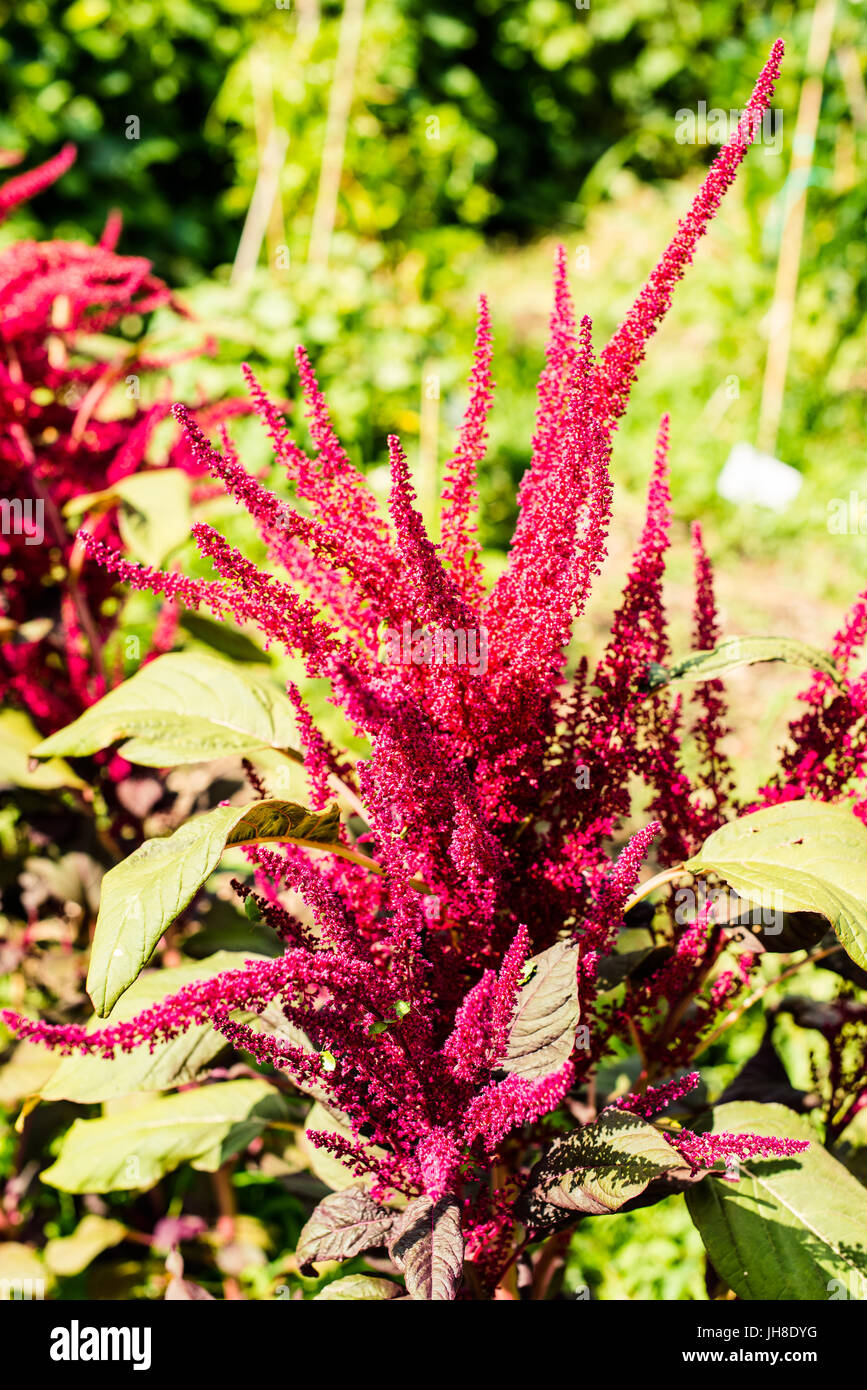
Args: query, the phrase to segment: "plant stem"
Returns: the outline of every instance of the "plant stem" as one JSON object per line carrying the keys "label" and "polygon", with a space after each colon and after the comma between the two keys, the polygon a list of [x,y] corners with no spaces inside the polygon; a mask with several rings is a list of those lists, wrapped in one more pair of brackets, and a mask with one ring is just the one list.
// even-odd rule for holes
{"label": "plant stem", "polygon": [[709,1035],[698,1043],[687,1060],[686,1066],[738,1021],[750,1008],[775,986],[793,975],[804,966],[824,958],[839,949],[839,942],[832,946],[815,953],[796,963],[755,991],[737,1008],[728,1014],[719,1026]]}
{"label": "plant stem", "polygon": [[691,873],[681,864],[662,871],[641,885],[637,891],[627,901],[623,910],[624,915],[656,889],[672,881],[682,875]]}
{"label": "plant stem", "polygon": [[552,1282],[564,1257],[571,1235],[571,1230],[557,1232],[548,1239],[542,1249],[535,1265],[531,1299],[535,1301],[543,1300],[546,1298]]}
{"label": "plant stem", "polygon": [[[351,849],[339,843],[324,843],[303,838],[283,836],[260,837],[242,842],[244,846],[260,845],[277,843],[282,844],[290,843],[299,847],[334,854],[380,875],[385,875],[386,870],[373,859],[359,851]],[[432,889],[420,879],[409,879],[409,885],[423,894],[429,894]]]}

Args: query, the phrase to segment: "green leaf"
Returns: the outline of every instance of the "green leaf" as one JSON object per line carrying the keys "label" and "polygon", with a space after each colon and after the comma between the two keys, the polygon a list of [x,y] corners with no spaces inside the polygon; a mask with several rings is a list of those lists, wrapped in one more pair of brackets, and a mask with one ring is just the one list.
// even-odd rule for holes
{"label": "green leaf", "polygon": [[56,1276],[71,1277],[83,1271],[104,1251],[117,1245],[125,1238],[127,1228],[122,1222],[89,1213],[81,1220],[73,1233],[66,1237],[60,1237],[49,1240],[45,1246],[44,1255],[46,1265]]}
{"label": "green leaf", "polygon": [[867,829],[848,807],[805,800],[781,803],[730,822],[712,834],[686,866],[693,873],[717,872],[739,895],[762,907],[781,911],[818,913],[829,920],[850,957],[859,965],[867,967]]}
{"label": "green leaf", "polygon": [[186,956],[195,959],[204,959],[219,951],[270,956],[275,957],[283,954],[284,944],[268,927],[252,925],[246,917],[233,908],[231,904],[220,899],[215,899],[207,912],[203,912],[198,919],[201,923],[201,929],[184,940],[183,947]]}
{"label": "green leaf", "polygon": [[189,539],[191,525],[190,478],[182,469],[162,468],[136,473],[120,480],[105,490],[72,499],[63,509],[66,516],[80,516],[87,512],[103,511],[119,503],[119,527],[125,550],[134,558],[149,566],[159,567],[169,555]]}
{"label": "green leaf", "polygon": [[184,824],[170,836],[148,840],[127,859],[110,870],[103,879],[101,901],[92,948],[87,988],[98,1015],[104,1018],[146,963],[166,929],[187,905],[215,868],[226,848],[268,840],[277,842],[302,841],[328,846],[338,839],[339,811],[335,804],[323,813],[313,813],[294,803],[266,798],[243,807],[221,806]]}
{"label": "green leaf", "polygon": [[234,662],[238,661],[267,664],[269,660],[268,655],[244,633],[230,624],[190,610],[184,610],[180,618],[180,625],[195,641],[208,647]]}
{"label": "green leaf", "polygon": [[61,758],[53,758],[48,762],[31,770],[29,763],[41,741],[40,733],[27,715],[21,711],[4,708],[0,713],[0,783],[35,790],[52,790],[65,787],[80,788],[86,784]]}
{"label": "green leaf", "polygon": [[[40,1092],[43,1101],[62,1099],[79,1103],[95,1103],[133,1093],[165,1090],[190,1081],[227,1046],[226,1040],[209,1024],[190,1027],[176,1039],[156,1044],[151,1051],[144,1045],[129,1053],[118,1053],[112,1061],[93,1054],[75,1055],[63,1059]],[[223,951],[203,961],[144,973],[132,984],[113,1008],[107,1020],[94,1018],[89,1025],[90,1031],[128,1019],[162,1001],[184,986],[241,966],[243,962],[235,952]],[[251,954],[244,959],[263,959]]]}
{"label": "green leaf", "polygon": [[[325,1103],[325,1093],[321,1093],[306,1116],[304,1128],[299,1136],[299,1148],[315,1177],[335,1192],[342,1192],[351,1187],[358,1185],[367,1188],[376,1180],[371,1172],[359,1178],[354,1172],[349,1159],[346,1164],[322,1147],[317,1149],[308,1136],[308,1130],[337,1134],[351,1142],[356,1139],[348,1119],[329,1104]],[[372,1157],[379,1158],[385,1157],[385,1151],[378,1146],[370,1145],[368,1151]]]}
{"label": "green leaf", "polygon": [[531,1175],[529,1186],[518,1207],[521,1218],[540,1230],[585,1215],[611,1214],[644,1192],[652,1182],[684,1168],[683,1159],[654,1126],[630,1112],[612,1107],[603,1111],[596,1122],[586,1125],[555,1141]]}
{"label": "green leaf", "polygon": [[341,1191],[331,1193],[319,1203],[302,1230],[296,1249],[296,1257],[303,1270],[314,1262],[349,1259],[370,1249],[384,1244],[394,1222],[394,1213],[387,1211],[372,1200],[361,1186],[353,1186]]}
{"label": "green leaf", "polygon": [[580,1016],[580,1006],[577,987],[577,948],[573,942],[560,942],[527,961],[528,981],[520,991],[505,1055],[497,1062],[500,1068],[526,1078],[538,1078],[554,1072],[568,1059],[572,1051]]}
{"label": "green leaf", "polygon": [[374,1301],[389,1300],[406,1296],[402,1287],[390,1280],[366,1275],[357,1274],[333,1281],[324,1287],[315,1297],[313,1301],[335,1301],[352,1300]]}
{"label": "green leaf", "polygon": [[343,1191],[355,1185],[359,1180],[349,1167],[325,1149],[316,1147],[308,1137],[307,1130],[336,1133],[351,1141],[355,1138],[346,1117],[339,1115],[318,1098],[307,1114],[304,1128],[299,1136],[299,1147],[315,1177],[334,1191]]}
{"label": "green leaf", "polygon": [[753,1159],[739,1164],[740,1178],[735,1182],[711,1175],[687,1194],[687,1206],[715,1268],[739,1297],[748,1300],[793,1301],[828,1300],[832,1295],[832,1281],[841,1281],[853,1297],[864,1297],[867,1287],[867,1192],[850,1172],[820,1145],[810,1124],[781,1105],[735,1102],[714,1109],[713,1132],[751,1133],[812,1141],[810,1149],[788,1159]]}
{"label": "green leaf", "polygon": [[37,1043],[19,1042],[7,1060],[0,1065],[0,1105],[11,1107],[28,1097],[35,1095],[57,1069],[58,1065],[57,1055]]}
{"label": "green leaf", "polygon": [[90,755],[123,739],[120,753],[132,762],[149,766],[168,767],[268,749],[291,751],[298,737],[294,713],[287,696],[267,679],[249,670],[201,652],[168,653],[147,664],[127,681],[104,696],[73,723],[40,743],[34,751],[37,757]]}
{"label": "green leaf", "polygon": [[647,687],[652,690],[676,681],[703,682],[722,678],[737,668],[762,662],[776,661],[825,673],[839,686],[840,676],[832,660],[824,653],[799,641],[785,637],[733,636],[723,640],[714,650],[693,652],[675,661],[668,667],[651,662],[646,679]]}
{"label": "green leaf", "polygon": [[199,1089],[149,1099],[120,1113],[90,1120],[76,1120],[63,1138],[57,1160],[40,1175],[46,1183],[73,1194],[147,1189],[181,1164],[189,1161],[197,1169],[212,1172],[256,1137],[271,1119],[282,1117],[286,1111],[281,1098],[266,1081],[243,1079],[203,1086]]}

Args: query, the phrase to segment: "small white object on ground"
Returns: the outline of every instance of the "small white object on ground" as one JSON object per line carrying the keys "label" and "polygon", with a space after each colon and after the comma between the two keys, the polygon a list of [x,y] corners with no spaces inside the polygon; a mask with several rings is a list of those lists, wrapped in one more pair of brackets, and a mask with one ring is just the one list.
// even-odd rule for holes
{"label": "small white object on ground", "polygon": [[798,495],[803,479],[799,471],[770,455],[762,453],[745,441],[734,445],[717,481],[717,493],[732,503],[751,503],[782,511]]}

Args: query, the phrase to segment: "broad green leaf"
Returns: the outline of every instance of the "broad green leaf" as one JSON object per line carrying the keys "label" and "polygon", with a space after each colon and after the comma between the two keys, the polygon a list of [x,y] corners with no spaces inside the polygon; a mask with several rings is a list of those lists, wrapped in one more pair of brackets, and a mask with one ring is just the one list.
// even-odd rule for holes
{"label": "broad green leaf", "polygon": [[231,661],[237,661],[267,664],[269,660],[268,654],[243,632],[228,623],[191,610],[184,610],[180,618],[180,625],[195,641],[212,649]]}
{"label": "broad green leaf", "polygon": [[583,1126],[555,1141],[531,1175],[529,1187],[521,1202],[522,1217],[540,1229],[582,1216],[614,1213],[639,1196],[654,1181],[683,1168],[683,1159],[654,1126],[630,1112],[612,1107],[603,1111],[596,1122]]}
{"label": "broad green leaf", "polygon": [[328,1106],[321,1100],[317,1099],[307,1114],[304,1127],[299,1136],[299,1147],[315,1177],[335,1192],[341,1192],[357,1184],[359,1180],[352,1169],[325,1149],[316,1147],[309,1138],[307,1130],[338,1134],[350,1141],[354,1138],[351,1128],[346,1118]]}
{"label": "broad green leaf", "polygon": [[404,1275],[407,1291],[415,1301],[453,1301],[462,1279],[464,1247],[459,1204],[453,1196],[445,1196],[434,1202],[430,1197],[422,1196],[410,1202],[394,1222],[389,1241],[389,1253],[393,1262]]}
{"label": "broad green leaf", "polygon": [[59,757],[30,770],[29,763],[42,739],[39,732],[25,712],[4,708],[0,713],[0,783],[35,790],[52,790],[65,787],[79,788],[85,785],[81,778]]}
{"label": "broad green leaf", "polygon": [[257,1136],[271,1119],[280,1118],[286,1113],[282,1099],[265,1080],[243,1079],[203,1086],[196,1090],[155,1097],[106,1117],[75,1121],[63,1138],[57,1160],[40,1175],[45,1183],[74,1194],[149,1189],[165,1175],[186,1161],[202,1171],[214,1171]]}
{"label": "broad green leaf", "polygon": [[498,1061],[498,1067],[523,1077],[534,1079],[554,1072],[567,1061],[572,1051],[580,1016],[577,982],[578,949],[573,942],[560,942],[526,962],[532,975],[519,991],[517,1005],[504,1057]]}
{"label": "broad green leaf", "polygon": [[159,567],[167,557],[189,539],[191,525],[190,478],[182,469],[160,468],[137,473],[122,479],[103,491],[73,498],[64,508],[65,516],[80,516],[87,512],[104,511],[119,503],[119,527],[125,550],[133,557],[152,567]]}
{"label": "broad green leaf", "polygon": [[[308,1092],[315,1097],[315,1101],[308,1113],[298,1140],[298,1147],[314,1176],[335,1192],[342,1192],[356,1184],[364,1188],[374,1185],[375,1177],[371,1172],[359,1177],[352,1168],[325,1149],[316,1147],[309,1138],[308,1131],[335,1133],[349,1141],[356,1140],[347,1117],[327,1103],[327,1093],[321,1088],[307,1087]],[[375,1158],[385,1157],[385,1151],[378,1146],[368,1145],[368,1151]],[[389,1202],[389,1206],[403,1206],[406,1200],[398,1196]]]}
{"label": "broad green leaf", "polygon": [[867,1187],[867,1110],[862,1109],[846,1126],[839,1141],[834,1148],[834,1156],[838,1158],[863,1186]]}
{"label": "broad green leaf", "polygon": [[320,1202],[303,1228],[296,1249],[296,1256],[301,1267],[309,1266],[314,1262],[349,1259],[374,1247],[384,1244],[395,1220],[394,1213],[387,1211],[372,1200],[359,1184],[341,1191],[332,1193]]}
{"label": "broad green leaf", "polygon": [[366,1275],[356,1274],[333,1281],[324,1287],[315,1297],[313,1301],[380,1301],[406,1297],[404,1289],[391,1280]]}
{"label": "broad green leaf", "polygon": [[228,902],[217,898],[211,904],[209,910],[200,916],[201,929],[192,936],[186,938],[183,944],[184,954],[191,959],[202,960],[220,951],[276,957],[282,955],[285,947],[276,934],[264,925],[255,925]]}
{"label": "broad green leaf", "polygon": [[739,818],[715,831],[686,866],[693,873],[715,872],[742,896],[765,909],[818,913],[829,920],[848,954],[858,965],[867,966],[867,828],[847,806],[804,800],[781,803]]}
{"label": "broad green leaf", "polygon": [[[41,1091],[41,1098],[46,1101],[63,1099],[83,1104],[102,1102],[116,1096],[167,1089],[190,1081],[229,1044],[209,1023],[190,1027],[178,1037],[150,1048],[141,1046],[128,1053],[119,1052],[112,1061],[93,1054],[75,1054],[62,1060]],[[144,973],[134,982],[113,1007],[107,1020],[94,1018],[89,1026],[91,1031],[128,1019],[162,1001],[184,986],[242,966],[245,959],[262,959],[251,952],[245,957],[225,950],[199,962]]]}
{"label": "broad green leaf", "polygon": [[268,840],[277,842],[302,841],[328,846],[337,840],[339,815],[336,805],[321,813],[313,813],[293,803],[267,798],[242,807],[221,806],[184,824],[170,836],[148,840],[128,858],[105,874],[86,987],[99,1017],[104,1017],[137,977],[165,931],[209,877],[227,848]]}
{"label": "broad green leaf", "polygon": [[743,666],[764,662],[781,662],[822,672],[839,684],[840,678],[833,661],[824,653],[799,641],[784,637],[734,636],[724,639],[714,650],[693,652],[666,667],[652,662],[645,681],[651,690],[676,681],[701,682],[718,679]]}
{"label": "broad green leaf", "polygon": [[71,1277],[83,1271],[104,1251],[117,1245],[125,1238],[127,1228],[122,1222],[89,1213],[81,1220],[73,1233],[66,1237],[60,1237],[49,1240],[45,1247],[44,1256],[46,1265],[56,1276]]}
{"label": "broad green leaf", "polygon": [[101,699],[72,724],[50,736],[34,749],[36,757],[88,755],[124,739],[119,751],[132,762],[149,766],[168,767],[268,749],[291,751],[298,735],[293,711],[287,696],[265,677],[202,652],[178,652],[160,656]]}
{"label": "broad green leaf", "polygon": [[740,1163],[738,1182],[711,1175],[687,1193],[687,1205],[714,1267],[738,1296],[746,1300],[803,1301],[830,1299],[839,1281],[850,1291],[850,1297],[863,1298],[867,1292],[867,1192],[845,1167],[823,1148],[808,1122],[781,1105],[735,1102],[714,1108],[713,1132],[751,1133],[811,1141],[811,1148],[790,1158],[754,1159]]}

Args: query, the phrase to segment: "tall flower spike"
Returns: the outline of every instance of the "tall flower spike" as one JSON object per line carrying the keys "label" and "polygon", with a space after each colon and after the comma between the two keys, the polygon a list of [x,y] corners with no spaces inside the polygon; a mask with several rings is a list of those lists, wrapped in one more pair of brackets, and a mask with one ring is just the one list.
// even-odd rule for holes
{"label": "tall flower spike", "polygon": [[568,281],[565,247],[560,246],[557,253],[554,277],[554,298],[550,321],[545,364],[537,386],[536,432],[533,439],[530,464],[520,483],[518,494],[518,522],[511,542],[507,569],[495,585],[487,602],[488,613],[493,616],[500,606],[508,607],[510,599],[520,584],[520,577],[533,563],[539,509],[545,507],[547,490],[559,466],[561,437],[564,417],[578,357],[577,332]]}
{"label": "tall flower spike", "polygon": [[582,974],[592,973],[596,956],[610,953],[622,924],[624,908],[638,881],[642,864],[654,839],[661,829],[659,822],[652,822],[635,833],[624,847],[603,886],[594,916],[595,920],[587,926],[581,937],[585,948],[582,964]]}
{"label": "tall flower spike", "polygon": [[[221,430],[223,454],[210,443],[184,406],[176,406],[172,412],[182,427],[193,458],[198,467],[220,479],[237,502],[244,506],[255,522],[274,559],[286,568],[292,579],[315,591],[318,600],[329,605],[334,616],[361,636],[364,628],[353,621],[352,613],[360,607],[362,599],[379,598],[382,579],[374,567],[367,565],[346,549],[339,533],[294,510],[249,473],[240,462],[224,426]],[[346,584],[336,572],[344,568],[354,582],[355,594],[348,594]]]}
{"label": "tall flower spike", "polygon": [[683,1156],[694,1171],[731,1159],[746,1161],[753,1159],[794,1156],[810,1147],[810,1142],[749,1134],[697,1134],[684,1130],[666,1135],[668,1140]]}
{"label": "tall flower spike", "polygon": [[706,231],[748,150],[760,133],[763,114],[770,104],[784,51],[784,43],[778,39],[774,44],[735,132],[716,157],[688,213],[678,224],[677,232],[624,320],[601,355],[599,373],[600,386],[607,401],[610,421],[618,419],[624,412],[637,369],[645,354],[648,341],[669,309],[674,289],[692,260],[697,243]]}
{"label": "tall flower spike", "polygon": [[563,424],[578,355],[578,336],[572,299],[568,279],[568,261],[565,246],[557,247],[554,275],[554,293],[544,367],[537,388],[536,432],[533,438],[531,464],[519,487],[519,517],[510,552],[519,554],[532,536],[537,506],[544,503],[545,490],[550,480],[551,471],[557,467],[557,443]]}
{"label": "tall flower spike", "polygon": [[638,772],[656,790],[648,810],[662,822],[665,835],[661,849],[664,863],[688,856],[691,825],[690,785],[681,767],[677,726],[679,706],[671,703],[666,691],[647,693],[646,682],[649,664],[664,662],[669,653],[662,585],[671,518],[667,463],[669,420],[665,415],[660,422],[644,527],[631,565],[621,604],[613,620],[610,639],[594,677],[601,694],[591,709],[595,724],[594,751],[606,769],[612,804],[622,805],[630,776]]}
{"label": "tall flower spike", "polygon": [[449,567],[462,594],[473,607],[477,607],[484,589],[484,574],[479,557],[476,520],[478,504],[477,471],[484,458],[487,436],[486,422],[492,404],[494,384],[491,375],[492,343],[488,301],[483,295],[480,299],[473,368],[470,377],[470,394],[455,453],[445,467],[445,481],[442,493],[441,547],[443,559]]}
{"label": "tall flower spike", "polygon": [[692,1072],[658,1087],[648,1086],[644,1092],[634,1092],[619,1098],[614,1102],[616,1108],[629,1111],[643,1118],[651,1118],[688,1094],[698,1086],[700,1079],[699,1072]]}
{"label": "tall flower spike", "polygon": [[[515,698],[514,686],[530,681],[544,702],[549,700],[562,669],[575,617],[584,610],[593,576],[601,568],[610,516],[611,488],[608,470],[611,443],[600,422],[596,407],[590,320],[582,320],[578,353],[564,398],[559,380],[550,403],[550,433],[539,432],[546,439],[543,474],[546,483],[533,504],[534,486],[529,489],[531,527],[522,519],[507,569],[494,586],[483,613],[491,628],[492,667],[508,701]],[[569,353],[567,329],[557,353],[564,371]]]}
{"label": "tall flower spike", "polygon": [[471,627],[474,622],[473,613],[458,591],[453,576],[445,571],[438,555],[437,548],[428,537],[422,517],[414,505],[416,495],[411,482],[407,460],[397,436],[390,435],[388,441],[391,481],[389,508],[396,533],[397,551],[408,577],[411,598],[416,616],[424,622],[454,629]]}
{"label": "tall flower spike", "polygon": [[[691,732],[700,754],[700,766],[697,779],[709,798],[709,805],[697,808],[698,830],[702,840],[720,824],[721,814],[732,792],[733,778],[731,765],[722,747],[722,743],[728,731],[724,716],[725,709],[724,686],[720,679],[701,683],[695,690],[692,701],[698,710]],[[700,524],[696,521],[691,529],[695,569],[695,604],[693,622],[693,644],[696,651],[712,650],[721,636],[716,607],[711,563],[704,548]]]}
{"label": "tall flower spike", "polygon": [[[315,376],[305,354],[299,356],[303,383],[310,399],[315,425],[314,442],[326,450],[332,466],[325,470],[322,466],[322,451],[316,461],[311,460],[289,435],[278,412],[246,363],[241,367],[256,411],[263,423],[297,496],[309,503],[324,534],[339,538],[342,561],[350,573],[367,575],[375,593],[377,604],[388,606],[388,600],[401,592],[400,573],[389,545],[387,526],[364,478],[353,469],[335,438]],[[296,558],[290,540],[281,548],[278,559],[295,577]],[[335,470],[334,458],[340,459]]]}
{"label": "tall flower spike", "polygon": [[343,529],[360,545],[381,546],[384,539],[384,529],[375,498],[364,478],[351,464],[333,429],[329,412],[313,369],[304,349],[300,346],[296,351],[296,360],[307,408],[306,413],[311,436],[318,451],[317,464],[333,507],[347,509],[341,519]]}
{"label": "tall flower spike", "polygon": [[7,180],[0,188],[0,221],[17,205],[34,197],[52,184],[70,168],[77,156],[76,146],[68,142],[56,155],[36,168]]}

